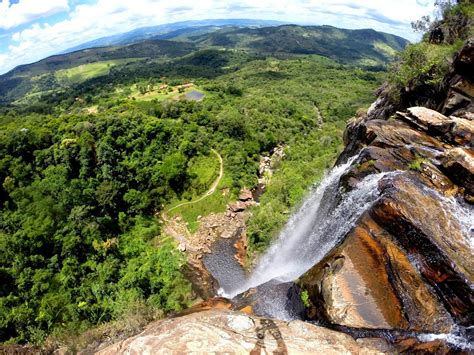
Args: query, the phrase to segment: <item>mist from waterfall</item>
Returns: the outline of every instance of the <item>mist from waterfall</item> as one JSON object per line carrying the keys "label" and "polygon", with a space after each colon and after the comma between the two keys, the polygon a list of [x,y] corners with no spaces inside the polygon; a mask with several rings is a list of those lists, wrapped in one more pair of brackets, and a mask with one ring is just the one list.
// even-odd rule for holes
{"label": "mist from waterfall", "polygon": [[[226,297],[231,298],[247,290],[264,284],[270,281],[282,283],[293,281],[307,271],[325,256],[350,230],[361,215],[377,198],[379,194],[377,187],[379,179],[388,173],[375,174],[369,176],[364,179],[352,190],[346,193],[339,191],[339,180],[356,158],[356,156],[344,164],[334,168],[308,196],[300,208],[295,212],[270,248],[258,261],[256,266],[250,275],[244,282],[240,282],[221,290],[221,294]],[[283,309],[279,310],[272,306],[273,310],[265,313],[284,319],[291,318],[291,315],[285,314]],[[399,172],[393,172],[387,174],[395,174]]]}

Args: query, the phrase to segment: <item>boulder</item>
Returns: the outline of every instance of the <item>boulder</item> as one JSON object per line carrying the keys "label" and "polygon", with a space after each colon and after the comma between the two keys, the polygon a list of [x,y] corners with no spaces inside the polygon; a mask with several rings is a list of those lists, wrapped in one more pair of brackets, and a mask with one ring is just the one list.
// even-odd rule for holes
{"label": "boulder", "polygon": [[241,201],[237,201],[237,202],[228,204],[228,207],[230,211],[235,213],[237,212],[241,212],[246,210],[247,206],[247,204]]}
{"label": "boulder", "polygon": [[358,353],[375,354],[391,351],[386,341],[380,339],[362,340],[357,341],[348,335],[321,327],[300,321],[287,322],[252,316],[239,312],[220,310],[210,310],[180,317],[167,319],[150,324],[145,331],[136,336],[110,346],[96,353],[103,355],[114,354],[140,354],[144,353],[161,354],[209,353],[254,354],[270,353],[277,354],[313,354],[317,353],[332,354],[354,354]]}
{"label": "boulder", "polygon": [[242,189],[239,194],[239,200],[242,201],[248,201],[253,199],[253,197],[252,192],[248,189]]}
{"label": "boulder", "polygon": [[454,143],[472,148],[474,141],[474,121],[467,119],[453,116],[449,117],[451,118],[454,124],[449,135],[450,140]]}
{"label": "boulder", "polygon": [[469,195],[474,195],[474,152],[468,149],[459,147],[457,148],[453,148],[448,150],[440,156],[442,166],[447,175],[455,182],[464,188]]}
{"label": "boulder", "polygon": [[423,107],[412,107],[407,110],[407,113],[397,112],[397,115],[408,122],[414,125],[418,128],[424,131],[434,135],[444,135],[450,132],[451,128],[454,124],[452,120],[440,113],[436,111]]}
{"label": "boulder", "polygon": [[[397,112],[398,117],[413,125],[426,133],[435,137],[440,137],[447,142],[472,147],[474,134],[474,123],[471,119],[453,116],[447,117],[433,110],[422,107],[409,108],[407,113]],[[464,113],[466,117],[470,117],[468,113]]]}

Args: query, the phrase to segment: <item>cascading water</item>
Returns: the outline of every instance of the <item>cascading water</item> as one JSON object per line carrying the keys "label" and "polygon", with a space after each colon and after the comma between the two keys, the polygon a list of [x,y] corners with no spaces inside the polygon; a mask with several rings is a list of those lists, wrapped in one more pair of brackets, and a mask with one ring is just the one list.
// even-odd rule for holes
{"label": "cascading water", "polygon": [[300,208],[290,219],[277,239],[265,255],[261,257],[251,275],[245,280],[239,280],[231,285],[224,285],[219,294],[231,298],[249,289],[258,287],[260,308],[265,315],[281,319],[291,319],[295,316],[285,309],[286,293],[281,287],[277,292],[275,286],[293,281],[303,274],[324,257],[350,230],[359,217],[378,197],[377,183],[387,173],[371,175],[360,182],[355,189],[347,193],[341,193],[338,188],[340,178],[356,158],[355,156],[345,164],[336,167],[326,176],[318,187],[309,195]]}
{"label": "cascading water", "polygon": [[[295,297],[301,302],[293,286],[294,281],[325,257],[351,229],[360,217],[379,198],[378,183],[383,177],[392,177],[403,172],[397,171],[370,175],[364,179],[352,190],[346,193],[339,190],[339,181],[357,157],[353,157],[345,164],[335,167],[309,195],[297,212],[293,214],[275,242],[271,246],[266,254],[261,257],[252,273],[247,278],[233,256],[232,240],[222,242],[223,250],[227,251],[228,257],[222,260],[222,253],[211,256],[205,262],[206,266],[219,281],[221,287],[220,294],[228,298],[233,298],[252,288],[250,296],[254,301],[252,305],[255,314],[283,320],[291,320],[300,318],[301,307],[294,301]],[[472,249],[474,237],[473,210],[453,197],[447,197],[426,186],[421,186],[426,194],[434,195],[440,206],[439,210],[450,215],[448,220],[452,220],[466,237],[466,247]],[[466,350],[474,350],[471,340],[472,328],[454,327],[449,334],[412,333],[406,336],[417,337],[421,342],[442,339],[455,348]]]}
{"label": "cascading water", "polygon": [[[420,334],[416,336],[420,341],[425,342],[440,340],[444,341],[458,349],[461,349],[467,351],[474,351],[474,344],[472,341],[472,331],[474,327],[470,327],[464,328],[456,326],[451,330],[451,333],[445,334]],[[471,336],[468,335],[471,331]]]}
{"label": "cascading water", "polygon": [[468,248],[474,253],[474,209],[471,207],[451,196],[452,197],[447,197],[432,189],[423,185],[423,190],[434,195],[435,195],[441,206],[440,211],[442,211],[449,216],[448,221],[452,220],[457,222],[463,235],[465,236],[466,246]]}

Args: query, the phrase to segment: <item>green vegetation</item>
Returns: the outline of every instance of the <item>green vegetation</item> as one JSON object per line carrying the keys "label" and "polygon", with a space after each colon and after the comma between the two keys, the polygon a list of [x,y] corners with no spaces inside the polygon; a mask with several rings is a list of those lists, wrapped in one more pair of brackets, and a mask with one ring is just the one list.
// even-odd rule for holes
{"label": "green vegetation", "polygon": [[189,165],[189,171],[191,178],[191,183],[192,189],[196,190],[197,195],[203,194],[215,180],[219,174],[219,168],[220,166],[219,161],[213,153],[212,155],[206,156],[201,155],[194,158],[190,160]]}
{"label": "green vegetation", "polygon": [[163,83],[160,83],[160,85],[151,84],[146,82],[142,82],[137,84],[133,84],[131,88],[127,88],[119,90],[118,94],[124,93],[128,94],[128,98],[143,101],[150,101],[177,100],[184,99],[186,94],[193,91],[201,92],[202,90],[195,86],[184,86],[180,84],[174,86]]}
{"label": "green vegetation", "polygon": [[153,217],[153,212],[173,194],[179,193],[187,181],[186,163],[188,159],[180,150],[181,138],[179,125],[175,121],[159,120],[132,112],[116,117],[109,115],[97,116],[90,122],[87,116],[7,116],[2,119],[0,149],[1,153],[0,170],[2,210],[0,222],[0,237],[2,290],[0,294],[0,327],[3,340],[40,342],[49,333],[60,332],[64,329],[81,331],[93,324],[121,318],[127,310],[139,304],[166,312],[181,309],[189,304],[190,288],[180,271],[184,261],[170,240],[161,240],[158,222]]}
{"label": "green vegetation", "polygon": [[300,297],[303,303],[306,308],[309,308],[311,305],[308,292],[307,290],[303,290],[300,294]]}
{"label": "green vegetation", "polygon": [[59,83],[66,85],[77,84],[85,81],[92,78],[102,76],[109,74],[111,67],[123,63],[133,62],[133,58],[128,59],[105,61],[98,62],[79,65],[79,66],[67,69],[62,69],[55,72],[55,76]]}
{"label": "green vegetation", "polygon": [[417,156],[416,159],[411,162],[408,167],[409,167],[410,170],[419,171],[423,170],[422,169],[422,164],[427,160],[422,157]]}
{"label": "green vegetation", "polygon": [[446,44],[435,44],[424,42],[409,45],[400,55],[400,60],[391,71],[389,78],[390,82],[394,87],[393,91],[396,93],[408,87],[412,88],[424,85],[436,87],[440,87],[443,83],[444,76],[449,73],[450,67],[450,60],[453,56],[463,45],[463,41],[460,40],[455,43],[450,45]]}
{"label": "green vegetation", "polygon": [[[206,216],[212,213],[224,212],[226,210],[227,204],[235,199],[235,195],[230,193],[230,188],[232,185],[232,181],[228,175],[225,173],[215,192],[199,201],[194,202],[197,199],[172,201],[169,208],[173,208],[169,213],[170,216],[180,215],[187,224],[190,232],[195,232],[199,226],[199,216]],[[173,207],[179,204],[186,203],[189,202],[193,202],[182,206],[175,208]],[[201,198],[198,195],[197,198]],[[165,210],[168,209],[166,206]]]}
{"label": "green vegetation", "polygon": [[[353,30],[339,29],[329,26],[305,26],[286,25],[266,28],[226,28],[216,31],[207,29],[200,33],[197,27],[194,34],[180,31],[164,36],[168,40],[153,39],[127,45],[86,49],[66,54],[53,56],[32,64],[19,67],[0,77],[0,104],[32,104],[42,100],[42,95],[54,94],[72,98],[70,88],[85,81],[97,78],[99,83],[107,74],[116,83],[125,79],[123,75],[132,80],[141,72],[140,78],[147,80],[151,77],[159,79],[156,72],[170,64],[161,74],[169,77],[184,76],[210,77],[217,74],[216,68],[220,69],[221,74],[232,72],[234,67],[222,56],[217,52],[227,49],[228,55],[246,53],[245,59],[266,56],[272,56],[280,58],[293,58],[305,55],[319,55],[334,59],[340,63],[355,65],[374,71],[384,70],[387,63],[393,59],[396,52],[403,49],[408,43],[405,39],[392,35],[371,30]],[[129,82],[130,86],[137,82]],[[202,52],[195,54],[198,49]]]}
{"label": "green vegetation", "polygon": [[[230,187],[233,181],[225,174],[224,166],[222,178],[220,175],[220,163],[215,154],[212,156],[199,156],[189,163],[189,169],[192,178],[190,189],[183,194],[184,199],[173,201],[163,209],[171,216],[180,215],[188,225],[188,228],[192,233],[196,231],[199,225],[199,217],[206,216],[210,214],[225,211],[227,205],[235,196],[230,194]],[[210,190],[214,187],[214,191]]]}
{"label": "green vegetation", "polygon": [[308,26],[285,25],[280,26],[261,28],[240,28],[231,30],[227,29],[192,38],[196,44],[219,48],[237,48],[252,52],[269,54],[275,56],[302,55],[315,54],[329,57],[347,64],[364,65],[370,63],[368,66],[373,68],[382,67],[393,58],[397,51],[401,50],[409,43],[405,39],[392,35],[368,29],[354,30],[339,29],[331,26]]}
{"label": "green vegetation", "polygon": [[[6,74],[0,76],[0,104],[30,104],[41,101],[41,95],[52,93],[57,94],[64,91],[66,96],[69,96],[68,90],[73,85],[78,84],[78,81],[60,80],[68,77],[68,72],[63,70],[73,69],[72,74],[77,74],[83,64],[86,69],[91,64],[103,62],[114,62],[119,67],[127,67],[130,63],[139,66],[151,66],[157,63],[162,63],[172,59],[182,57],[195,51],[196,47],[191,43],[157,40],[140,42],[125,46],[113,47],[92,48],[66,54],[52,56],[35,63],[18,67]],[[89,80],[97,77],[92,74],[99,74],[99,81],[105,69],[102,65],[90,67]],[[109,75],[117,69],[111,65]],[[25,96],[30,96],[32,100],[24,101]],[[59,80],[55,73],[59,71]],[[82,79],[80,75],[73,78]]]}
{"label": "green vegetation", "polygon": [[444,84],[443,79],[450,71],[452,57],[462,46],[465,40],[474,33],[474,5],[469,1],[443,1],[436,1],[440,14],[440,19],[433,21],[427,16],[412,24],[415,30],[426,32],[420,43],[408,45],[406,49],[400,53],[399,59],[394,63],[389,73],[390,95],[394,101],[400,102],[404,93],[417,91],[424,92],[428,96],[441,90]]}
{"label": "green vegetation", "polygon": [[[134,312],[155,317],[187,307],[193,296],[189,284],[182,274],[184,259],[170,239],[163,236],[155,214],[169,210],[170,215],[181,214],[191,230],[198,228],[198,217],[223,210],[242,188],[256,186],[260,157],[282,143],[286,153],[250,221],[249,248],[251,253],[263,250],[307,191],[333,163],[342,145],[341,138],[346,120],[373,100],[373,91],[381,82],[383,74],[347,65],[316,55],[297,55],[287,58],[265,57],[238,50],[204,50],[191,53],[173,47],[177,58],[160,61],[139,61],[111,65],[106,76],[97,76],[104,66],[86,65],[95,76],[70,85],[67,90],[55,87],[40,97],[42,102],[22,101],[22,105],[4,108],[0,114],[0,278],[0,340],[4,342],[42,342],[49,335],[72,337],[95,325],[111,322],[121,324]],[[142,100],[138,98],[164,84],[175,88],[190,81],[207,94],[202,101],[160,99]],[[219,163],[211,149],[220,153],[224,161],[224,174],[215,192],[199,201],[219,174]],[[54,71],[66,68],[40,74],[49,79]],[[61,73],[75,76],[74,70]]]}

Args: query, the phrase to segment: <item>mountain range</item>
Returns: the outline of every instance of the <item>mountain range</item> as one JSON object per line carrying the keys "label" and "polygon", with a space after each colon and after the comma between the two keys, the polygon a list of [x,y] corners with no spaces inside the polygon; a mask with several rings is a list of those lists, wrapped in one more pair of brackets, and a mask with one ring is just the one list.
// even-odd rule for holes
{"label": "mountain range", "polygon": [[168,39],[181,36],[181,35],[200,34],[212,32],[228,27],[264,27],[282,25],[286,23],[280,21],[266,20],[236,19],[211,19],[205,20],[184,21],[154,26],[143,27],[126,32],[99,38],[68,49],[59,54],[64,54],[84,49],[97,47],[125,45],[149,39]]}
{"label": "mountain range", "polygon": [[17,103],[21,99],[34,100],[43,94],[97,77],[109,74],[111,68],[119,68],[139,62],[140,69],[160,63],[186,60],[187,56],[194,55],[200,51],[215,50],[228,50],[240,53],[244,56],[257,56],[292,57],[306,55],[319,55],[333,59],[341,63],[377,70],[383,69],[395,56],[397,52],[403,49],[409,42],[401,37],[368,29],[356,30],[340,29],[329,26],[314,26],[282,25],[273,21],[239,20],[210,20],[208,21],[193,21],[143,28],[114,36],[99,39],[79,46],[66,53],[52,56],[31,64],[19,66],[0,77],[0,103],[5,104]]}

